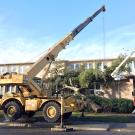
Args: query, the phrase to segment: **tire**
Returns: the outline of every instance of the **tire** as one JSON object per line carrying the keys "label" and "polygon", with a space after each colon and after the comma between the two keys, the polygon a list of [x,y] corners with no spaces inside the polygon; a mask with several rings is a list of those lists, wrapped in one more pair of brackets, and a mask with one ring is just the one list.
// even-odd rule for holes
{"label": "tire", "polygon": [[62,116],[64,117],[62,118],[66,120],[70,118],[72,114],[72,112],[67,112],[69,113],[66,113]]}
{"label": "tire", "polygon": [[35,112],[33,111],[28,111],[24,113],[24,117],[25,116],[28,118],[30,118],[34,116],[35,114]]}
{"label": "tire", "polygon": [[60,117],[60,111],[61,113],[60,105],[57,103],[53,101],[49,101],[51,102],[46,103],[43,108],[43,114],[45,121],[50,122],[48,123],[53,123],[58,121]]}
{"label": "tire", "polygon": [[17,102],[13,101],[9,101],[11,102],[7,102],[3,108],[4,114],[5,112],[5,117],[10,121],[15,121],[21,117],[23,112],[22,107],[23,106],[20,106]]}

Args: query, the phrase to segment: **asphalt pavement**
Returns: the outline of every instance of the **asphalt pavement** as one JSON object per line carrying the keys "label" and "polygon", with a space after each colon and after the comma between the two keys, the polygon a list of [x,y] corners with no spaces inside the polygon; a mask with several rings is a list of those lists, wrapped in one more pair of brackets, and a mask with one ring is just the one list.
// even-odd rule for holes
{"label": "asphalt pavement", "polygon": [[[15,129],[11,128],[13,129],[0,129],[0,135],[127,135],[127,133],[123,132],[115,132],[109,131],[111,132],[105,131],[80,131],[64,132],[51,132],[50,130],[46,130],[42,128],[40,129],[41,128],[35,129],[36,128],[32,129],[34,128],[26,129]],[[134,133],[133,132],[129,132],[128,135],[134,135]]]}
{"label": "asphalt pavement", "polygon": [[[75,119],[77,120],[71,118],[71,119],[68,120],[64,122],[64,124],[66,127],[67,128],[73,128],[73,131],[77,133],[81,131],[88,131],[109,132],[119,132],[123,133],[126,132],[131,133],[135,133],[135,123],[116,123],[108,122],[110,123],[104,122],[95,122],[84,120],[83,121],[78,119]],[[22,132],[24,130],[30,132],[29,134],[31,134],[31,130],[32,132],[34,129],[35,133],[40,130],[41,132],[44,131],[50,131],[52,127],[53,128],[60,125],[60,122],[53,124],[55,123],[46,123],[42,117],[34,117],[33,119],[29,119],[25,120],[26,119],[21,119],[16,122],[9,122],[4,120],[6,119],[2,118],[0,120],[0,133],[1,135],[3,131],[4,132],[6,133],[7,130],[5,129],[10,129],[12,132],[14,135],[14,130],[12,131],[12,129],[17,129],[19,131],[17,132]],[[38,130],[35,131],[35,130],[36,129]]]}
{"label": "asphalt pavement", "polygon": [[[112,123],[96,122],[90,122],[86,121],[88,122],[82,121],[73,121],[69,120],[65,122],[64,121],[64,125],[68,128],[73,128],[74,131],[107,131],[124,132],[135,132],[135,123]],[[34,123],[34,119],[32,122],[25,121],[27,122],[23,121],[19,120],[21,121],[13,122],[9,122],[1,121],[0,124],[0,132],[1,134],[1,129],[13,128],[17,128],[20,129],[24,128],[28,130],[28,129],[32,129],[34,128],[40,130],[38,129],[50,130],[50,129],[60,125],[60,121],[59,123],[47,123],[43,121],[35,121]]]}

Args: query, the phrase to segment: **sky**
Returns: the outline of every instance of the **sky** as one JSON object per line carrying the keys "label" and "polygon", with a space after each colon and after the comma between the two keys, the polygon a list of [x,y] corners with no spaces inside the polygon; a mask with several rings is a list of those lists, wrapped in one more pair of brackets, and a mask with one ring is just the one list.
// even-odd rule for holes
{"label": "sky", "polygon": [[135,10],[134,6],[135,4],[135,0],[71,0],[0,0],[0,64],[6,63],[27,62],[31,62],[37,60],[40,56],[46,52],[48,48],[52,46],[62,38],[68,33],[72,31],[75,27],[83,21],[103,5],[107,6],[106,7],[106,12],[99,15],[81,32],[75,38],[69,45],[66,49],[61,52],[60,53],[57,59],[62,60],[79,60],[94,59],[115,58],[122,53],[128,53],[134,48],[135,42]]}

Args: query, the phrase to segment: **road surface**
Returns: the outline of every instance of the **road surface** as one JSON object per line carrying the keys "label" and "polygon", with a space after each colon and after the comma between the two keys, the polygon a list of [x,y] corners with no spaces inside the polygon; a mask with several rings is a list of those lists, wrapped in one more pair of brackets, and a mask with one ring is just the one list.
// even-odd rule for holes
{"label": "road surface", "polygon": [[13,128],[0,128],[0,135],[128,135],[126,134],[130,135],[134,135],[135,133],[133,132],[129,133],[131,132],[127,133],[121,132],[113,132],[105,131],[107,132],[101,131],[80,131],[64,132],[51,132],[50,129],[36,128],[32,129],[34,128],[23,128],[19,129]]}

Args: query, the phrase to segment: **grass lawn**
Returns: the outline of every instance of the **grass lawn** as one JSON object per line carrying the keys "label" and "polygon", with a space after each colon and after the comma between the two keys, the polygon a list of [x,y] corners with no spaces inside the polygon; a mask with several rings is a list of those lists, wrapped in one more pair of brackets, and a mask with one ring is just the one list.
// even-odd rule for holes
{"label": "grass lawn", "polygon": [[133,114],[120,114],[104,113],[84,113],[84,117],[81,117],[81,113],[79,112],[75,112],[72,114],[72,119],[74,120],[76,119],[80,120],[78,119],[85,121],[100,122],[114,122],[127,123],[131,123],[135,122],[135,115]]}
{"label": "grass lawn", "polygon": [[[84,117],[81,117],[81,114],[83,113],[79,112],[73,112],[73,113],[70,119],[74,121],[83,121],[98,122],[110,122],[125,123],[134,123],[135,121],[135,114],[122,114],[106,113],[89,113],[85,112],[84,115]],[[43,113],[40,112],[36,113],[37,120],[39,116],[40,118],[42,114]],[[4,117],[3,116],[3,113],[0,109],[0,118]]]}

